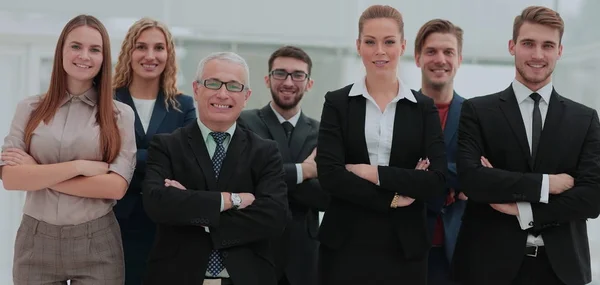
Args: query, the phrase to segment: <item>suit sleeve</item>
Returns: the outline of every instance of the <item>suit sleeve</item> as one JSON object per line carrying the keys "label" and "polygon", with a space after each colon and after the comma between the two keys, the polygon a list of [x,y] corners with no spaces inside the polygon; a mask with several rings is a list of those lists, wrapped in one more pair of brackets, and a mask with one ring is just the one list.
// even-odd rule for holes
{"label": "suit sleeve", "polygon": [[205,191],[183,190],[173,187],[164,187],[164,179],[174,179],[171,167],[172,163],[178,163],[173,161],[162,135],[154,135],[149,147],[148,152],[146,174],[142,187],[143,191],[143,199],[144,207],[149,217],[155,222],[159,224],[165,224],[177,226],[218,226],[220,221],[220,215],[221,193],[216,191]]}
{"label": "suit sleeve", "polygon": [[447,160],[445,152],[445,146],[440,122],[438,112],[432,102],[428,102],[424,109],[423,123],[424,127],[424,139],[422,143],[425,145],[425,158],[429,158],[430,164],[428,171],[412,169],[407,169],[390,166],[378,166],[380,184],[382,189],[393,192],[416,199],[425,200],[433,198],[437,196],[442,196],[446,188],[446,181],[445,177],[447,170]]}
{"label": "suit sleeve", "polygon": [[283,166],[284,166],[285,176],[285,180],[288,187],[288,191],[292,191],[298,183],[297,184],[298,178],[297,171],[295,163],[284,163]]}
{"label": "suit sleeve", "polygon": [[317,177],[312,179],[306,180],[302,183],[297,185],[295,190],[288,192],[289,197],[290,201],[294,201],[301,205],[320,211],[325,211],[329,204],[330,198],[329,194],[322,189]]}
{"label": "suit sleeve", "polygon": [[594,110],[581,151],[579,155],[579,161],[575,173],[571,173],[575,181],[575,186],[559,195],[553,195],[548,204],[538,203],[532,204],[534,220],[534,228],[540,229],[566,222],[577,220],[593,219],[598,217],[600,213],[600,125],[597,112]]}
{"label": "suit sleeve", "polygon": [[382,212],[386,212],[390,211],[390,207],[394,194],[393,192],[380,190],[378,186],[368,181],[361,178],[346,170],[345,165],[345,144],[349,142],[344,141],[342,133],[340,111],[336,108],[335,103],[331,98],[332,93],[328,93],[325,97],[325,100],[321,116],[321,121],[319,131],[316,161],[319,180],[320,185],[324,191],[330,194],[332,199],[334,198],[347,201],[361,207],[375,211]]}
{"label": "suit sleeve", "polygon": [[485,203],[509,203],[522,201],[535,203],[540,201],[540,197],[542,181],[542,174],[513,172],[495,168],[488,168],[483,166],[480,161],[482,156],[485,156],[483,140],[479,119],[474,106],[470,100],[466,100],[462,105],[461,116],[459,123],[458,138],[458,151],[457,158],[458,178],[462,190],[469,199],[476,202]]}
{"label": "suit sleeve", "polygon": [[[256,156],[265,160],[260,167],[255,170],[254,178],[255,184],[254,191],[255,200],[252,204],[243,209],[225,211],[221,214],[220,225],[210,228],[211,237],[215,246],[217,249],[246,244],[266,239],[274,238],[279,236],[283,233],[288,217],[288,208],[286,184],[285,185],[282,160],[281,156],[274,142],[269,141],[268,145]],[[247,192],[242,189],[238,192]]]}

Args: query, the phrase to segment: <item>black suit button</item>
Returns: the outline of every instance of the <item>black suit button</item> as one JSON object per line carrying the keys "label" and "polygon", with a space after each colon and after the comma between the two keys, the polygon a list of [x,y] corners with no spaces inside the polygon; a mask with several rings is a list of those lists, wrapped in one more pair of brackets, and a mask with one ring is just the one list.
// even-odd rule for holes
{"label": "black suit button", "polygon": [[528,225],[533,227],[534,226],[533,221],[530,221]]}
{"label": "black suit button", "polygon": [[227,256],[228,258],[228,252],[222,252],[222,256],[226,258]]}

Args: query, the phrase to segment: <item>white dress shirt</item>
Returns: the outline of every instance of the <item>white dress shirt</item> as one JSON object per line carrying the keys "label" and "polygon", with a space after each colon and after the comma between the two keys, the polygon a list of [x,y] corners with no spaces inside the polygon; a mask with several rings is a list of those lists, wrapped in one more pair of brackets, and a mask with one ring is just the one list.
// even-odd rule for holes
{"label": "white dress shirt", "polygon": [[[273,108],[272,104],[274,103],[272,101],[269,105],[273,111],[279,121],[280,125],[284,122],[287,121],[291,123],[294,128],[295,128],[299,119],[301,112],[299,112],[292,117],[288,120],[287,120]],[[296,163],[295,166],[296,166],[297,180],[297,184],[301,184],[303,181],[303,175],[301,163]]]}
{"label": "white dress shirt", "polygon": [[382,112],[378,106],[374,98],[369,93],[365,84],[365,78],[354,83],[349,93],[349,96],[364,96],[367,100],[366,104],[365,123],[365,136],[370,162],[371,165],[384,166],[388,166],[391,152],[395,117],[397,102],[402,99],[408,100],[412,102],[417,103],[416,99],[410,89],[398,78],[399,83],[398,94],[392,101],[388,103]]}
{"label": "white dress shirt", "polygon": [[[517,80],[513,80],[512,87],[518,103],[526,131],[528,143],[531,151],[532,139],[532,121],[534,102],[530,95],[534,92]],[[525,230],[532,227],[533,215],[531,205],[529,202],[516,202],[519,212],[517,218],[522,229]],[[548,108],[550,98],[553,88],[551,82],[536,91],[541,97],[539,107],[542,119],[542,128],[543,128]],[[549,178],[548,174],[543,174],[540,198],[540,203],[548,203],[549,195]],[[532,235],[528,235],[527,241],[527,245],[532,245],[543,246],[544,244],[541,234],[536,237]]]}
{"label": "white dress shirt", "polygon": [[157,99],[139,99],[132,96],[132,99],[134,103],[138,117],[139,117],[143,127],[144,131],[144,133],[147,133],[147,131],[151,118],[156,100]]}

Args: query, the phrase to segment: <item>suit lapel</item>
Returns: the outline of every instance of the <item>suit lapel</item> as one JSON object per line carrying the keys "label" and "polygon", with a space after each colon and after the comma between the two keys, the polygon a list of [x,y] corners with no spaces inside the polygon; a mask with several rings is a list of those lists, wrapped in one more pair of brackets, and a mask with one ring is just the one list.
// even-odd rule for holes
{"label": "suit lapel", "polygon": [[231,180],[237,166],[237,162],[246,148],[246,142],[247,140],[246,135],[238,126],[236,129],[228,147],[226,151],[226,155],[221,168],[218,181],[218,189],[222,192],[226,190],[229,182]]}
{"label": "suit lapel", "polygon": [[291,161],[292,159],[289,148],[287,138],[285,134],[284,130],[276,116],[270,106],[268,104],[260,110],[259,114],[261,118],[266,126],[273,140],[277,142],[284,161]]}
{"label": "suit lapel", "polygon": [[207,148],[201,132],[199,127],[197,123],[192,123],[185,127],[188,134],[188,142],[197,162],[200,166],[207,182],[208,188],[209,190],[218,191],[215,175]]}
{"label": "suit lapel", "polygon": [[560,157],[552,154],[557,150],[553,149],[561,144],[557,141],[561,139],[560,132],[560,125],[563,119],[564,109],[565,107],[563,98],[554,90],[553,90],[551,95],[547,113],[544,122],[544,124],[536,156],[536,160],[534,163],[534,169],[536,169],[542,165],[546,168],[551,165],[552,165],[550,159]]}
{"label": "suit lapel", "polygon": [[459,123],[460,114],[461,106],[463,100],[455,91],[450,104],[446,120],[446,124],[444,130],[444,140],[447,147],[448,147],[456,135]]}
{"label": "suit lapel", "polygon": [[116,92],[116,96],[117,100],[130,106],[134,112],[135,116],[135,120],[134,124],[136,136],[137,141],[144,141],[145,139],[145,135],[143,127],[136,108],[128,89],[129,88],[119,88]]}
{"label": "suit lapel", "polygon": [[162,91],[160,91],[157,96],[152,113],[151,117],[146,134],[148,141],[156,133],[163,120],[165,117],[167,111],[164,102],[164,96]]}
{"label": "suit lapel", "polygon": [[[347,138],[350,138],[352,143],[357,145],[349,150],[352,152],[346,154],[352,157],[358,156],[356,161],[352,161],[348,163],[363,163],[370,164],[370,161],[365,136],[366,103],[366,98],[362,96],[350,96],[348,100],[349,100],[348,110],[347,114],[354,114],[348,117],[347,131],[348,135]],[[358,150],[358,153],[352,153],[353,150]]]}
{"label": "suit lapel", "polygon": [[308,137],[312,128],[310,122],[303,113],[301,113],[297,123],[292,134],[290,145],[290,149],[291,155],[294,160],[292,161],[298,161],[298,157],[306,140]]}
{"label": "suit lapel", "polygon": [[[403,155],[398,155],[395,153],[399,151],[403,154],[406,150],[406,146],[410,144],[406,141],[413,139],[412,134],[421,134],[417,130],[423,129],[422,126],[423,122],[420,120],[415,121],[414,119],[416,116],[412,113],[418,108],[412,108],[413,105],[416,106],[416,104],[405,99],[401,99],[396,102],[396,109],[394,117],[394,126],[392,132],[392,146],[388,165],[397,164],[400,162],[391,159],[398,158],[404,158]],[[420,157],[426,158],[425,151]]]}
{"label": "suit lapel", "polygon": [[533,169],[533,163],[531,160],[531,155],[523,120],[516,97],[511,85],[500,95],[500,107],[514,134],[522,151],[524,156],[528,158],[529,165],[530,169]]}

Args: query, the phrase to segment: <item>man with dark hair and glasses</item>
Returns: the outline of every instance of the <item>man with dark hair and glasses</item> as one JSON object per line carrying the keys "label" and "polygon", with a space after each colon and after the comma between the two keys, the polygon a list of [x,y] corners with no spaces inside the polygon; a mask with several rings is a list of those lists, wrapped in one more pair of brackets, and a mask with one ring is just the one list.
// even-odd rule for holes
{"label": "man with dark hair and glasses", "polygon": [[150,218],[158,225],[156,242],[149,258],[147,275],[144,284],[194,284],[277,285],[271,241],[281,236],[289,217],[287,194],[282,158],[275,142],[261,138],[246,128],[240,127],[236,122],[250,95],[248,66],[243,58],[232,52],[214,53],[200,62],[193,86],[194,96],[198,106],[198,122],[179,129],[170,134],[155,135],[148,150],[147,172],[143,186],[144,206]]}
{"label": "man with dark hair and glasses", "polygon": [[317,272],[318,242],[316,238],[319,225],[319,211],[324,211],[329,202],[329,196],[321,190],[317,177],[315,158],[319,122],[303,114],[299,104],[304,94],[312,88],[313,81],[310,77],[312,62],[310,58],[302,49],[292,46],[284,46],[274,52],[268,62],[269,73],[265,77],[265,82],[271,93],[272,101],[262,108],[242,112],[240,122],[262,137],[276,141],[282,154],[288,191],[289,205],[292,216],[281,239],[275,240],[277,273],[280,285],[310,285],[317,284]]}

